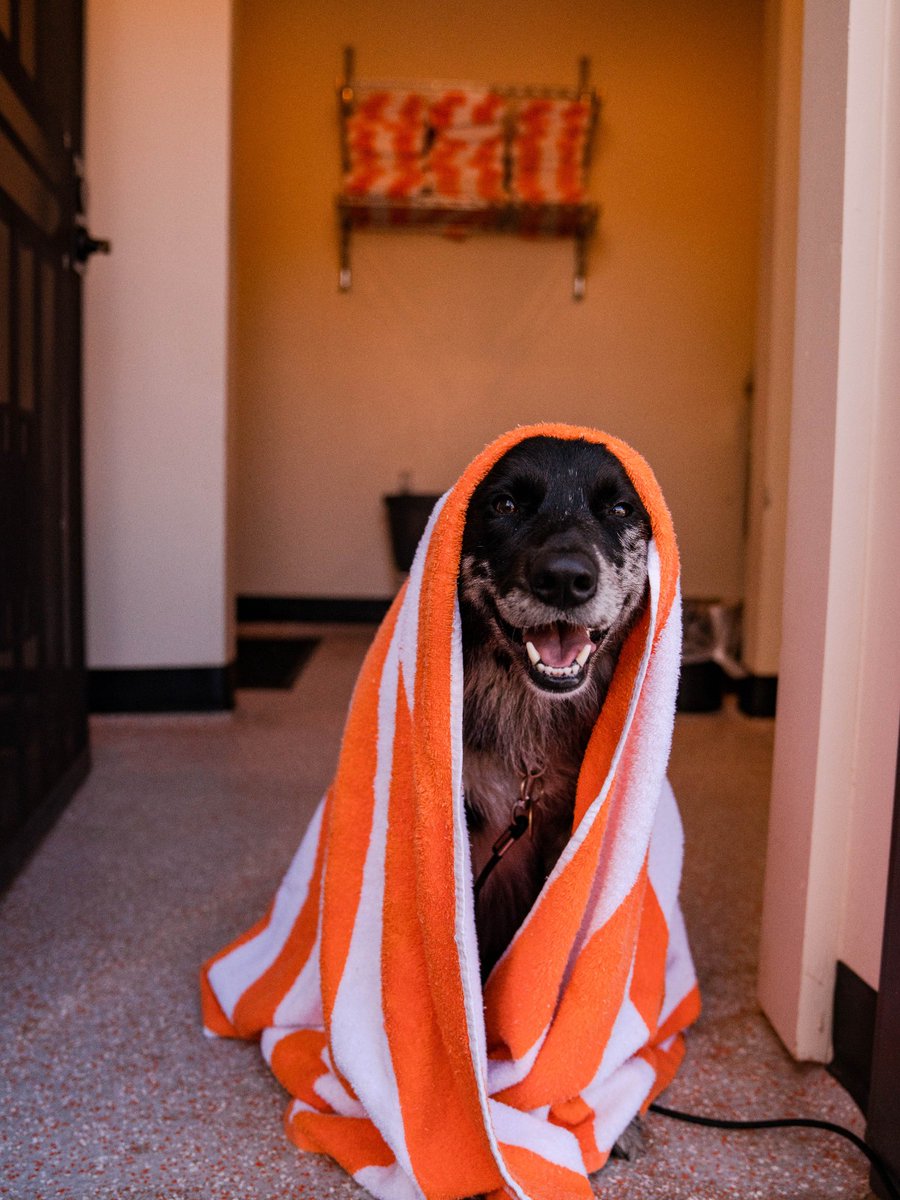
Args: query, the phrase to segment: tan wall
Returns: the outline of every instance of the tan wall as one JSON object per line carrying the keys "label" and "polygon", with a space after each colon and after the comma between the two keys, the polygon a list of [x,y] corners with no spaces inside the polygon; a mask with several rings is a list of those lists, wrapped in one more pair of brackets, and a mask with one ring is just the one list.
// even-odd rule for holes
{"label": "tan wall", "polygon": [[86,280],[84,353],[86,553],[88,652],[91,667],[221,665],[231,657],[226,549],[227,406],[226,379],[231,23],[230,0],[195,0],[190,6],[168,0],[148,6],[141,0],[89,0],[87,7],[86,100],[86,160],[92,230],[113,242],[113,256],[92,261]]}
{"label": "tan wall", "polygon": [[[236,12],[234,163],[236,320],[235,372],[238,412],[236,534],[238,591],[264,594],[385,595],[394,588],[379,498],[407,470],[420,490],[441,490],[488,438],[515,424],[546,418],[597,424],[632,441],[654,464],[674,514],[685,560],[684,587],[692,594],[741,595],[743,494],[747,435],[744,384],[752,365],[761,133],[762,2],[585,0],[441,4],[239,0]],[[589,54],[605,100],[591,189],[604,210],[583,304],[571,301],[572,250],[570,242],[536,244],[494,236],[456,244],[434,236],[368,234],[354,237],[352,293],[338,294],[334,197],[339,181],[334,85],[344,43],[355,44],[361,76],[573,83],[579,55]]]}

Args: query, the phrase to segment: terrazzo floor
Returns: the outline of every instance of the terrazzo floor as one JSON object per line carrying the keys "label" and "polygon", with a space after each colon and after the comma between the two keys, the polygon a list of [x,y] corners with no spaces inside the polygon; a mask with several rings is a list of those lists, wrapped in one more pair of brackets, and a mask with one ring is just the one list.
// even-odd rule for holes
{"label": "terrazzo floor", "polygon": [[[346,705],[371,629],[330,628],[291,692],[241,692],[234,715],[95,719],[92,724],[95,765],[92,775],[0,906],[0,1197],[79,1200],[208,1200],[365,1197],[365,1193],[328,1160],[298,1153],[281,1133],[284,1096],[253,1044],[208,1042],[200,1034],[196,993],[197,965],[263,912],[333,769]],[[816,1115],[862,1131],[862,1117],[849,1097],[820,1066],[793,1064],[756,1006],[754,984],[773,723],[725,709],[720,714],[679,716],[670,772],[688,832],[682,897],[706,1005],[681,1072],[663,1100],[674,1107],[726,1116]],[[636,1164],[612,1163],[595,1180],[596,1195],[624,1200],[796,1200],[861,1200],[868,1195],[866,1164],[853,1148],[832,1135],[803,1131],[728,1134],[689,1127],[652,1115],[646,1121],[647,1153]]]}

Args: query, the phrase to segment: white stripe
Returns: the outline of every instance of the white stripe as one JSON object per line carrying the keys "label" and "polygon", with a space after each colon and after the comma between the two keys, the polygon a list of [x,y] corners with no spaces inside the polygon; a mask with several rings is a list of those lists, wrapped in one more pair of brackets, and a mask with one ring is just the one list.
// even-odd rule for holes
{"label": "white stripe", "polygon": [[319,804],[290,866],[277,892],[270,921],[263,930],[214,964],[208,974],[209,982],[223,1011],[229,1020],[233,1019],[235,1009],[244,992],[267,972],[277,959],[306,900],[316,857],[325,800]]}
{"label": "white stripe", "polygon": [[274,1012],[273,1019],[274,1026],[323,1028],[324,1024],[321,991],[320,955],[323,902],[320,888],[316,938],[309,954],[298,975],[293,981]]}
{"label": "white stripe", "polygon": [[378,1200],[419,1200],[422,1194],[397,1163],[391,1166],[370,1166],[362,1168],[354,1174],[353,1178],[370,1194]]}
{"label": "white stripe", "polygon": [[324,879],[325,873],[324,868],[320,876],[316,932],[314,943],[298,977],[294,980],[273,1014],[273,1025],[278,1026],[324,1028],[321,983],[321,942],[324,905]]}
{"label": "white stripe", "polygon": [[[609,771],[597,796],[591,804],[571,836],[531,910],[499,961],[506,957],[532,919],[548,890],[572,860],[586,838],[606,800],[624,750],[637,708],[651,656],[656,625],[660,585],[660,562],[655,542],[652,538],[648,546],[647,568],[649,585],[650,617],[648,630],[624,725],[613,756]],[[596,870],[591,897],[587,903],[582,927],[575,939],[561,986],[563,991],[585,942],[596,927],[593,918],[607,885],[604,870]]]}
{"label": "white stripe", "polygon": [[650,1031],[630,997],[629,993],[632,976],[629,981],[608,1042],[595,1077],[587,1086],[582,1094],[591,1107],[595,1107],[592,1098],[596,1096],[606,1080],[626,1061],[647,1044]]}
{"label": "white stripe", "polygon": [[[414,1179],[404,1128],[397,1084],[384,1023],[382,983],[383,915],[386,847],[399,671],[398,628],[396,627],[384,664],[378,698],[378,727],[372,827],[364,867],[361,891],[347,959],[335,999],[331,1024],[331,1049],[335,1065],[348,1081],[404,1170]],[[418,592],[410,588],[403,604],[417,604]]]}
{"label": "white stripe", "polygon": [[369,1116],[362,1104],[351,1096],[336,1075],[330,1071],[317,1077],[313,1085],[313,1089],[334,1112],[341,1116],[355,1118],[368,1118]]}
{"label": "white stripe", "polygon": [[301,1113],[311,1113],[315,1114],[320,1111],[304,1101],[294,1098],[289,1104],[287,1112],[288,1120]]}
{"label": "white stripe", "polygon": [[652,618],[645,651],[632,696],[628,717],[604,787],[606,794],[615,780],[616,788],[590,900],[576,945],[578,954],[592,935],[603,927],[632,890],[641,870],[651,835],[671,742],[679,662],[676,647],[680,645],[679,601],[676,595],[670,620],[660,632],[655,655],[650,658],[656,624],[659,578],[659,561],[655,546],[652,542],[647,564],[651,582]]}
{"label": "white stripe", "polygon": [[491,1100],[491,1113],[494,1132],[499,1142],[531,1151],[538,1154],[549,1162],[584,1176],[585,1170],[579,1143],[574,1134],[562,1127],[550,1123],[541,1117],[517,1109],[498,1101]]}
{"label": "white stripe", "polygon": [[681,907],[677,904],[669,919],[669,944],[666,967],[666,977],[665,994],[659,1024],[663,1025],[674,1010],[696,986],[696,976],[689,945]]}
{"label": "white stripe", "polygon": [[415,691],[419,625],[419,600],[427,553],[435,524],[450,494],[449,490],[436,503],[417,548],[409,575],[406,596],[398,617],[398,628],[402,673],[410,709],[413,707]]}
{"label": "white stripe", "polygon": [[474,914],[473,880],[467,822],[465,816],[462,777],[463,755],[463,668],[461,622],[458,599],[454,599],[451,647],[450,694],[451,772],[455,908],[454,921],[455,937],[461,977],[470,1056],[472,1060],[483,1124],[492,1153],[503,1180],[517,1200],[529,1200],[508,1170],[493,1127],[492,1114],[495,1103],[488,1097],[488,1065],[482,989]]}
{"label": "white stripe", "polygon": [[594,898],[594,912],[587,931],[588,936],[602,928],[630,893],[642,869],[650,842],[664,781],[672,735],[678,672],[677,648],[679,640],[670,621],[660,634],[653,663],[648,669],[638,702],[639,718],[633,722],[629,737],[614,765],[615,790],[598,869],[599,888]]}
{"label": "white stripe", "polygon": [[648,874],[668,924],[670,914],[677,903],[678,892],[681,875],[684,837],[682,824],[673,792],[668,780],[664,778],[651,839],[648,860]]}
{"label": "white stripe", "polygon": [[620,1066],[593,1094],[588,1102],[598,1115],[593,1126],[598,1149],[608,1151],[634,1118],[656,1081],[656,1071],[641,1057],[632,1057]]}

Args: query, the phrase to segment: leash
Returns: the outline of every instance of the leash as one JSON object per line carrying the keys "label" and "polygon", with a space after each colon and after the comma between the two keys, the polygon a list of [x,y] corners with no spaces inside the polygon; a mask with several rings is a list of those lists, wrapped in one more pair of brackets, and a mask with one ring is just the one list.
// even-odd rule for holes
{"label": "leash", "polygon": [[514,842],[518,840],[526,833],[533,837],[533,826],[534,810],[543,795],[543,777],[546,767],[542,764],[526,768],[523,763],[520,773],[522,777],[519,796],[512,808],[512,818],[510,823],[493,844],[491,856],[481,871],[474,885],[474,895],[476,904],[485,882]]}

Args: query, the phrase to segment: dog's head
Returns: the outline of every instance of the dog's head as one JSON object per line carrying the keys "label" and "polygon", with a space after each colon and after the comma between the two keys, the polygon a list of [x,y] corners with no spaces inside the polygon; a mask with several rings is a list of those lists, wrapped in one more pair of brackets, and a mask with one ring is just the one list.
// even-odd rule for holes
{"label": "dog's head", "polygon": [[534,436],[515,445],[493,467],[475,491],[469,505],[462,547],[460,594],[463,609],[474,613],[489,649],[545,696],[567,696],[579,691],[598,669],[604,648],[616,650],[645,598],[650,521],[646,510],[617,457],[601,444]]}

